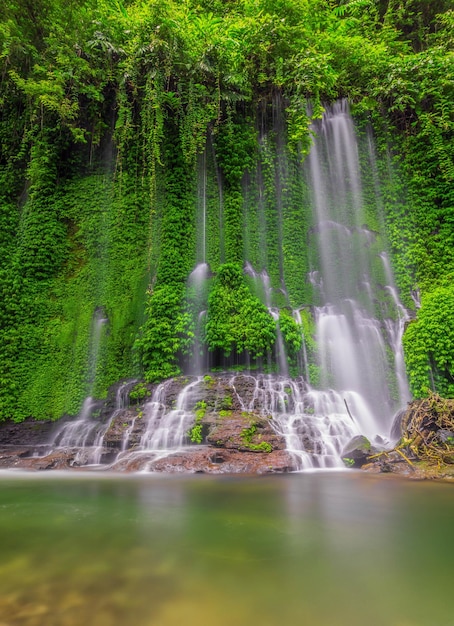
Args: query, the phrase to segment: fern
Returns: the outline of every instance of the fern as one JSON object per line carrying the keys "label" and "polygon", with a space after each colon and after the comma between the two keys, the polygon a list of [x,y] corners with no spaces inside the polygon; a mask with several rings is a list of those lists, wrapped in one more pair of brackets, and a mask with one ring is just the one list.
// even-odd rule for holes
{"label": "fern", "polygon": [[346,3],[334,8],[333,12],[336,17],[343,17],[348,14],[352,15],[359,14],[364,9],[372,5],[372,0],[351,0]]}

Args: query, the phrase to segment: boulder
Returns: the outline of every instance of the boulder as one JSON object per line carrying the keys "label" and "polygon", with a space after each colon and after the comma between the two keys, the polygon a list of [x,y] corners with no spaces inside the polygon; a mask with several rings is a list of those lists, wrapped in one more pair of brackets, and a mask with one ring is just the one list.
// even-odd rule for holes
{"label": "boulder", "polygon": [[214,446],[229,449],[233,449],[246,452],[263,452],[268,453],[274,450],[285,450],[285,442],[284,438],[276,433],[271,426],[269,418],[265,418],[251,412],[231,412],[227,415],[223,415],[222,411],[218,414],[207,416],[206,422],[210,428],[206,439],[208,443]]}
{"label": "boulder", "polygon": [[358,468],[363,466],[368,461],[369,457],[376,452],[372,447],[370,441],[362,435],[359,435],[352,438],[344,448],[341,455],[344,462],[348,467],[353,467]]}

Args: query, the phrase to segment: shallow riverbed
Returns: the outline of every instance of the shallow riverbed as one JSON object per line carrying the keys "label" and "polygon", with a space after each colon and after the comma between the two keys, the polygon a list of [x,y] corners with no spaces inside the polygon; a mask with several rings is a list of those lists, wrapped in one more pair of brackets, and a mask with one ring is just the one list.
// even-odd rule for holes
{"label": "shallow riverbed", "polygon": [[0,475],[0,626],[206,626],[294,626],[453,626],[452,587],[454,492],[453,484],[402,481],[393,477],[376,477],[353,472],[325,472],[270,477],[240,478],[196,476],[182,478],[147,475],[37,474],[4,473]]}

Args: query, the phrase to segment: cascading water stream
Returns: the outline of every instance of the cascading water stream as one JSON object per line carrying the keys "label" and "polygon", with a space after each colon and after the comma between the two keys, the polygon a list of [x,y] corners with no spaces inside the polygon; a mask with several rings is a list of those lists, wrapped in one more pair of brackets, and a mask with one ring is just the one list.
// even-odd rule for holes
{"label": "cascading water stream", "polygon": [[63,423],[54,434],[49,445],[53,448],[75,448],[79,449],[74,459],[74,464],[81,465],[99,465],[105,451],[104,444],[104,438],[110,426],[115,419],[128,405],[129,392],[137,381],[132,380],[122,383],[118,388],[116,393],[114,410],[105,422],[101,422],[93,416],[94,410],[101,405],[89,396],[84,402],[81,412],[76,420]]}
{"label": "cascading water stream", "polygon": [[[314,225],[311,233],[317,248],[314,260],[314,269],[310,278],[318,291],[320,303],[315,310],[322,387],[340,394],[347,404],[343,411],[349,410],[359,426],[361,433],[371,437],[378,434],[388,436],[392,417],[403,401],[409,398],[400,346],[402,322],[406,314],[398,300],[389,265],[385,267],[385,287],[375,279],[378,261],[385,259],[378,234],[365,227],[366,215],[362,191],[358,146],[353,125],[346,102],[341,102],[327,109],[321,122],[315,124],[316,138],[307,160],[307,173],[311,191]],[[390,364],[387,354],[387,344],[394,351],[394,363]],[[390,394],[394,379],[399,391],[397,397]],[[339,403],[336,410],[343,410]]]}
{"label": "cascading water stream", "polygon": [[184,386],[173,403],[175,407],[169,408],[169,395],[172,384],[172,378],[158,385],[153,393],[151,400],[145,405],[142,418],[145,427],[138,444],[133,450],[128,450],[128,440],[129,432],[125,433],[125,438],[122,445],[122,449],[113,465],[120,462],[127,462],[144,455],[150,459],[141,470],[147,472],[151,463],[182,450],[189,441],[187,434],[194,421],[194,409],[193,392],[203,379],[202,375],[198,377]]}
{"label": "cascading water stream", "polygon": [[380,255],[381,260],[382,259],[387,280],[386,289],[390,295],[397,314],[397,319],[385,319],[385,324],[389,340],[394,356],[395,372],[398,386],[399,400],[400,405],[403,406],[412,399],[409,389],[406,375],[402,340],[406,324],[410,318],[409,314],[400,302],[394,281],[388,257],[385,252]]}
{"label": "cascading water stream", "polygon": [[343,466],[340,456],[345,443],[359,432],[358,426],[350,417],[345,415],[345,409],[341,396],[334,392],[314,393],[302,378],[294,379],[282,376],[246,375],[242,374],[252,381],[253,392],[246,397],[237,391],[236,376],[232,377],[230,384],[240,404],[242,411],[248,412],[255,411],[270,417],[274,430],[285,438],[287,451],[293,455],[296,471],[314,468],[338,468]]}
{"label": "cascading water stream", "polygon": [[102,336],[103,329],[108,321],[103,315],[102,309],[97,309],[94,315],[88,367],[88,376],[89,394],[85,399],[77,419],[70,421],[62,422],[54,432],[49,443],[52,448],[56,447],[65,448],[69,447],[82,449],[93,445],[98,429],[102,429],[102,425],[92,419],[92,414],[95,408],[98,404],[91,395],[93,388]]}
{"label": "cascading water stream", "polygon": [[197,262],[200,264],[206,264],[206,244],[207,236],[206,237],[207,226],[207,154],[205,149],[204,152],[199,156],[198,167],[198,182],[197,205],[197,235],[198,243],[197,247],[198,257]]}
{"label": "cascading water stream", "polygon": [[187,298],[194,317],[194,341],[192,355],[187,370],[190,375],[198,375],[202,373],[206,367],[208,359],[207,352],[202,340],[203,332],[203,324],[206,314],[207,304],[207,283],[209,275],[209,266],[205,263],[199,263],[191,273],[187,282]]}
{"label": "cascading water stream", "polygon": [[302,322],[301,311],[298,309],[294,309],[292,314],[296,322],[301,330],[302,336],[302,346],[300,351],[297,357],[298,363],[298,371],[303,373],[304,377],[308,384],[310,384],[309,362],[307,352],[306,339],[304,335]]}

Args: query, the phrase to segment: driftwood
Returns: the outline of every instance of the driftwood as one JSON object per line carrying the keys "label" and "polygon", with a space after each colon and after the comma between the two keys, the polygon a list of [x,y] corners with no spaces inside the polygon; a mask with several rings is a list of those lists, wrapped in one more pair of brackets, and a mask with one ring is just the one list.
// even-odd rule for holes
{"label": "driftwood", "polygon": [[371,460],[390,457],[393,452],[402,457],[410,466],[414,468],[414,461],[422,461],[439,467],[449,464],[454,464],[454,400],[441,398],[438,394],[431,394],[428,398],[412,402],[403,416],[402,421],[402,437],[394,449],[371,456]]}

